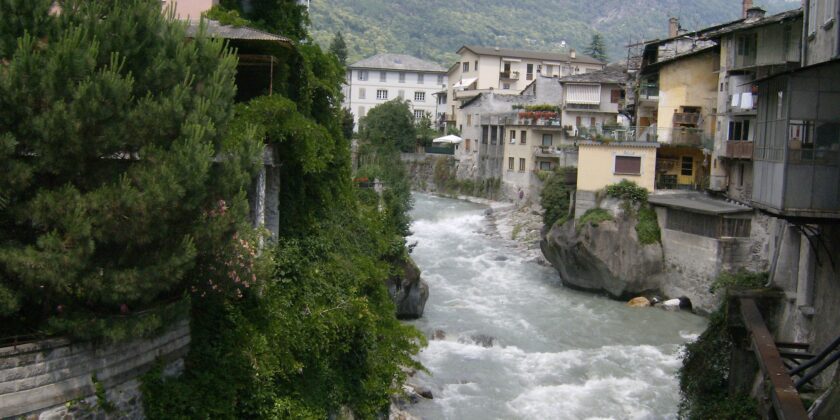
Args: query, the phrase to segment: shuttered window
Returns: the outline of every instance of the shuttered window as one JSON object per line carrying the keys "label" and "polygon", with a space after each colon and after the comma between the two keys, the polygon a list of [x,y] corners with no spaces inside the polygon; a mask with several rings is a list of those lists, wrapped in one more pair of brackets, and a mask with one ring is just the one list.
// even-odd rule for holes
{"label": "shuttered window", "polygon": [[566,88],[566,102],[570,104],[580,104],[595,105],[600,104],[601,85],[568,85]]}
{"label": "shuttered window", "polygon": [[619,103],[619,102],[621,95],[621,91],[619,90],[611,90],[611,103],[615,103],[613,104]]}
{"label": "shuttered window", "polygon": [[641,172],[641,157],[631,156],[615,156],[615,168],[614,172],[617,174],[628,174],[639,175]]}

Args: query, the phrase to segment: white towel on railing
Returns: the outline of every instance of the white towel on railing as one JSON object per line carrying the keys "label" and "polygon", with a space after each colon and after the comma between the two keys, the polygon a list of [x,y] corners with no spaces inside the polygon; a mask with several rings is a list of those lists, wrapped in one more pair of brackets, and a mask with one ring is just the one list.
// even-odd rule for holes
{"label": "white towel on railing", "polygon": [[740,107],[740,108],[745,109],[752,109],[753,105],[753,97],[751,92],[745,92],[741,94]]}
{"label": "white towel on railing", "polygon": [[731,107],[733,107],[734,108],[739,106],[741,97],[739,94],[733,94],[732,96],[731,103]]}

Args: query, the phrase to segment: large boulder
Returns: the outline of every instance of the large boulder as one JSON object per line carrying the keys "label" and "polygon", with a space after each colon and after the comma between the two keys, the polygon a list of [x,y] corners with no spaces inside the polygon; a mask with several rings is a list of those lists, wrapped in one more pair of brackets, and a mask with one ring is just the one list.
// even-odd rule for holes
{"label": "large boulder", "polygon": [[403,274],[402,276],[393,276],[388,279],[387,284],[389,294],[396,306],[396,316],[400,319],[415,319],[422,316],[429,293],[428,284],[424,281],[421,278],[419,269],[411,258],[407,258],[401,262]]}
{"label": "large boulder", "polygon": [[569,221],[562,225],[554,225],[543,237],[540,246],[545,257],[557,270],[564,285],[577,289],[605,293],[614,298],[626,300],[633,297],[658,291],[659,286],[657,279],[664,269],[662,248],[660,244],[643,245],[639,243],[635,229],[636,219],[620,210],[616,212],[614,220],[601,222],[596,225],[588,223],[576,227],[577,221]]}

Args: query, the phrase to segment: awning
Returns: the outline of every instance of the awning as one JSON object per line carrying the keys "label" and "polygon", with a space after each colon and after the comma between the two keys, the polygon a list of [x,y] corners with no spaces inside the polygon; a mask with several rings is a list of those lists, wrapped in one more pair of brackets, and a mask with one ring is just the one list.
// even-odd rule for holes
{"label": "awning", "polygon": [[519,62],[523,61],[521,59],[513,58],[507,58],[503,57],[502,60],[502,61],[511,62]]}
{"label": "awning", "polygon": [[433,143],[456,144],[463,142],[463,139],[455,135],[449,135],[437,138],[432,141]]}
{"label": "awning", "polygon": [[463,79],[455,84],[454,83],[452,87],[456,89],[459,88],[465,88],[471,85],[477,81],[477,78],[470,78],[466,79]]}
{"label": "awning", "polygon": [[566,102],[575,104],[598,105],[601,101],[601,88],[600,84],[589,85],[577,84],[570,84],[566,86]]}

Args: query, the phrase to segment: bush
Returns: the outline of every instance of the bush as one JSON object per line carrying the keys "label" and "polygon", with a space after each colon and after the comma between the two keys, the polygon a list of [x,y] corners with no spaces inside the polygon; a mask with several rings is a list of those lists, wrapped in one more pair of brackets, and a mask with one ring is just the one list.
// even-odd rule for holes
{"label": "bush", "polygon": [[635,228],[636,230],[638,239],[641,244],[646,245],[657,243],[661,241],[661,232],[658,224],[656,211],[646,206],[644,206],[639,210],[637,223]]}
{"label": "bush", "polygon": [[570,209],[570,197],[572,190],[565,184],[565,168],[558,168],[545,180],[540,198],[540,204],[544,210],[543,219],[543,223],[547,226],[552,226],[559,220],[568,216]]}
{"label": "bush", "polygon": [[610,197],[627,200],[638,203],[646,203],[649,195],[647,190],[639,186],[635,182],[624,179],[618,183],[610,185],[606,187],[606,195]]}
{"label": "bush", "polygon": [[723,272],[717,277],[710,288],[710,292],[715,293],[720,290],[736,289],[737,290],[764,288],[768,281],[769,277],[769,273],[765,272],[750,272],[744,269],[734,272]]}
{"label": "bush", "polygon": [[593,208],[588,210],[578,219],[578,223],[577,227],[579,231],[585,224],[590,224],[594,227],[597,227],[599,223],[606,221],[614,220],[613,216],[605,209],[597,208]]}

